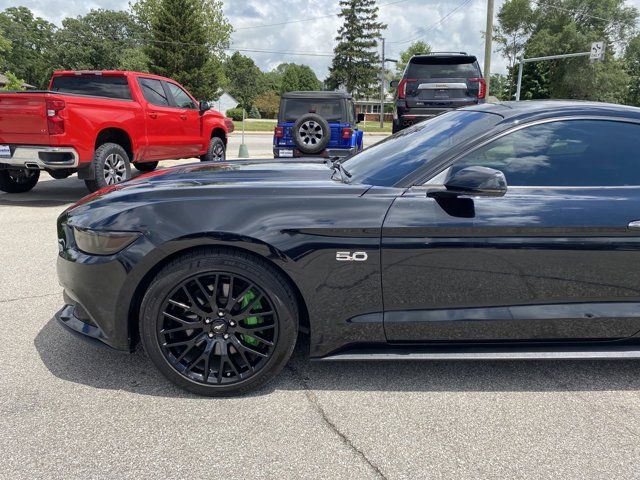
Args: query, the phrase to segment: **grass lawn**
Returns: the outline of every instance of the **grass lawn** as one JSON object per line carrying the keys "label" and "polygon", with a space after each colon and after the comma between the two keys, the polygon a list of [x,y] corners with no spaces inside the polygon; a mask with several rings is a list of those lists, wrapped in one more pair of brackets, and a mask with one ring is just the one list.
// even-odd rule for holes
{"label": "grass lawn", "polygon": [[[245,132],[272,132],[276,124],[276,120],[266,120],[245,119]],[[376,133],[391,133],[391,123],[389,122],[385,123],[384,128],[380,130],[379,122],[373,122],[365,122],[358,124],[358,128],[365,132]],[[235,130],[238,134],[242,129],[242,121],[234,122],[235,126]]]}

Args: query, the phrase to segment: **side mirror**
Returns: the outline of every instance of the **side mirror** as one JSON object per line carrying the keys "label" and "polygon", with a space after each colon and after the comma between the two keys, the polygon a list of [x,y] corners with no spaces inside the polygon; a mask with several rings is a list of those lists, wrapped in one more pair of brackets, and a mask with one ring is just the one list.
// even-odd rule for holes
{"label": "side mirror", "polygon": [[398,84],[399,86],[399,81],[397,80],[392,80],[390,83],[390,87],[393,88],[397,88]]}
{"label": "side mirror", "polygon": [[503,172],[490,168],[478,166],[472,166],[458,171],[446,181],[445,186],[446,190],[441,190],[428,192],[428,196],[433,197],[457,197],[463,195],[493,197],[497,197],[504,196],[507,191],[507,183]]}
{"label": "side mirror", "polygon": [[211,108],[208,102],[204,100],[201,100],[198,105],[200,114],[202,114]]}
{"label": "side mirror", "polygon": [[363,113],[358,113],[357,116],[356,123],[359,123],[364,121],[365,119],[365,114]]}

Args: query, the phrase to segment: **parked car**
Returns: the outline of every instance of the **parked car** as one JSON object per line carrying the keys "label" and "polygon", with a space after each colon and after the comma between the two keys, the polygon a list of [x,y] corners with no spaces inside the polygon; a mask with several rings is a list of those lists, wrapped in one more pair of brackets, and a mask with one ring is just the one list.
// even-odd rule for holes
{"label": "parked car", "polygon": [[355,106],[351,95],[344,92],[324,91],[304,91],[302,92],[286,92],[281,97],[277,125],[274,130],[273,149],[275,158],[287,158],[309,156],[334,157],[347,157],[363,149],[363,132],[357,128],[357,124],[364,119],[364,115],[355,113]]}
{"label": "parked car", "polygon": [[640,275],[633,266],[640,261],[640,170],[637,164],[637,139],[640,135],[640,108],[577,102],[518,102],[461,108],[416,125],[386,139],[343,162],[310,163],[273,161],[175,167],[113,188],[99,196],[88,197],[64,212],[58,220],[59,245],[58,274],[68,303],[56,316],[65,327],[91,340],[130,352],[140,340],[153,363],[168,379],[189,390],[208,395],[240,393],[262,385],[285,365],[301,331],[310,334],[310,357],[324,360],[409,359],[521,359],[640,358]]}
{"label": "parked car", "polygon": [[392,87],[397,87],[393,124],[391,129],[394,133],[404,128],[447,111],[464,106],[484,103],[486,94],[486,84],[476,57],[465,52],[435,52],[425,55],[416,55],[410,59],[405,69],[401,80],[392,82]]}
{"label": "parked car", "polygon": [[91,191],[126,180],[131,177],[131,165],[144,172],[155,170],[159,160],[199,157],[203,160],[217,161],[224,160],[228,134],[233,131],[233,122],[216,111],[210,110],[208,103],[196,101],[187,90],[173,80],[150,74],[125,71],[55,71],[52,77],[48,91],[0,92],[0,190],[10,193],[26,192],[37,184],[41,170],[46,170],[53,178],[64,178],[76,172]]}

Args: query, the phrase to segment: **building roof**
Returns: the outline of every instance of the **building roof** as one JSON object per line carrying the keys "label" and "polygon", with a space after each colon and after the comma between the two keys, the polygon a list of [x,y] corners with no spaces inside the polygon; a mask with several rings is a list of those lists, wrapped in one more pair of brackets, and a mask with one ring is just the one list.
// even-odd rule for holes
{"label": "building roof", "polygon": [[[0,85],[6,85],[9,81],[8,77],[5,75],[0,73]],[[22,87],[28,89],[36,89],[36,87],[32,85],[26,83],[22,83]]]}

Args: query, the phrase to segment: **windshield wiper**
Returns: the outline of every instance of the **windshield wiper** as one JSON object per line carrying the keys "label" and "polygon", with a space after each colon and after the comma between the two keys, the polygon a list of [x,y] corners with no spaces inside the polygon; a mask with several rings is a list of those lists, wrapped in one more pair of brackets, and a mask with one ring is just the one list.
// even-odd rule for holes
{"label": "windshield wiper", "polygon": [[350,179],[353,175],[348,171],[346,170],[342,164],[340,157],[334,157],[325,161],[325,163],[332,171],[332,178],[337,171],[340,175],[342,183],[350,183]]}

